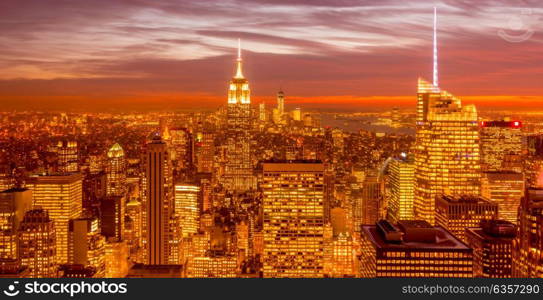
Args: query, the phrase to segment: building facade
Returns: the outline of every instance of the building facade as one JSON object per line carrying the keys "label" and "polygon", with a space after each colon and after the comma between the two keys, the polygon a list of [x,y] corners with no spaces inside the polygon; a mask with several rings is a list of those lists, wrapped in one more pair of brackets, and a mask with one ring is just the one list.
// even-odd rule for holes
{"label": "building facade", "polygon": [[106,179],[107,185],[107,196],[124,196],[127,189],[127,165],[124,151],[122,147],[117,143],[111,147],[107,153]]}
{"label": "building facade", "polygon": [[323,277],[323,240],[324,219],[323,204],[324,182],[323,177],[324,167],[322,163],[302,162],[294,162],[290,163],[264,163],[261,186],[263,194],[263,233],[264,242],[263,265],[263,277]]}
{"label": "building facade", "polygon": [[462,241],[466,242],[466,228],[474,227],[478,227],[482,220],[487,220],[496,219],[498,216],[498,205],[485,198],[478,196],[462,196],[440,195],[436,200],[436,224],[442,226]]}
{"label": "building facade", "polygon": [[40,207],[47,211],[54,224],[56,232],[56,245],[57,263],[65,265],[68,261],[68,233],[69,221],[80,217],[82,213],[82,176],[77,173],[66,175],[50,175],[31,177],[27,183],[27,187],[32,190],[33,200],[34,207]]}
{"label": "building facade", "polygon": [[420,277],[428,278],[432,277],[447,278],[472,278],[473,266],[472,250],[446,230],[439,226],[431,226],[428,222],[419,220],[401,221],[396,226],[387,221],[382,220],[375,225],[363,225],[362,230],[362,237],[360,262],[362,277],[370,278],[381,277],[399,277],[403,278]]}
{"label": "building facade", "polygon": [[543,188],[528,188],[522,201],[519,213],[519,228],[518,235],[514,242],[513,251],[513,277],[518,278],[543,278]]}
{"label": "building facade", "polygon": [[498,220],[490,220],[482,222],[480,227],[470,228],[466,228],[466,240],[469,247],[473,249],[473,265],[474,277],[493,278],[510,278],[512,274],[512,250],[514,238],[516,237],[516,228],[514,224],[506,221]]}
{"label": "building facade", "polygon": [[30,277],[35,278],[51,278],[56,277],[58,265],[56,261],[56,234],[54,222],[49,217],[47,211],[40,209],[34,209],[26,212],[25,216],[20,225],[19,230],[20,257],[22,265],[28,267],[30,273]]}
{"label": "building facade", "polygon": [[242,73],[242,68],[241,49],[238,49],[238,55],[236,73],[230,82],[229,86],[227,107],[226,112],[226,151],[224,177],[223,183],[226,188],[230,190],[244,191],[255,187],[255,180],[253,174],[253,168],[251,156],[251,135],[252,125],[251,104],[249,83]]}
{"label": "building facade", "polygon": [[461,100],[426,81],[419,79],[416,125],[416,138],[414,150],[415,158],[415,189],[414,210],[415,218],[434,224],[435,199],[439,194],[444,193],[455,195],[480,195],[480,170],[479,139],[476,107],[471,105],[463,106]]}
{"label": "building facade", "polygon": [[387,219],[394,223],[400,220],[414,220],[414,209],[413,205],[414,201],[414,178],[415,166],[412,158],[406,155],[392,159],[388,165],[389,175],[390,194],[388,204],[388,215]]}
{"label": "building facade", "polygon": [[170,250],[169,240],[170,234],[170,220],[172,216],[173,208],[173,187],[172,168],[169,150],[166,144],[159,135],[154,135],[151,141],[147,144],[147,148],[144,156],[145,170],[145,190],[143,222],[144,234],[144,243],[145,253],[144,260],[147,264],[154,265],[158,265],[167,264]]}

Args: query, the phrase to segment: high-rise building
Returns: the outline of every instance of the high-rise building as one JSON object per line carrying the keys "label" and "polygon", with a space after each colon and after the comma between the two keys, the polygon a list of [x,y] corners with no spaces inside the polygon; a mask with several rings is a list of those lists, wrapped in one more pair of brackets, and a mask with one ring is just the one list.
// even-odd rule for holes
{"label": "high-rise building", "polygon": [[279,116],[283,116],[285,112],[285,94],[281,89],[277,94],[277,108]]}
{"label": "high-rise building", "polygon": [[382,193],[382,186],[381,182],[379,178],[378,170],[370,170],[366,175],[362,185],[362,224],[373,224],[380,219],[380,214],[379,216],[381,200],[383,196]]}
{"label": "high-rise building", "polygon": [[154,135],[151,142],[147,143],[147,148],[144,156],[145,164],[145,191],[144,216],[143,221],[145,233],[144,237],[145,255],[145,260],[147,264],[156,265],[167,264],[169,253],[170,220],[172,216],[173,204],[173,182],[170,155],[167,145],[159,135]]}
{"label": "high-rise building", "polygon": [[100,206],[100,214],[101,234],[107,238],[111,238],[116,241],[120,241],[123,240],[125,217],[125,208],[126,208],[124,196],[109,196],[101,199]]}
{"label": "high-rise building", "polygon": [[79,156],[78,145],[77,141],[69,140],[62,140],[57,143],[56,149],[58,156],[58,162],[59,172],[64,173],[69,173],[78,172],[79,168]]}
{"label": "high-rise building", "polygon": [[299,108],[295,108],[295,109],[291,111],[291,117],[293,121],[301,121],[302,119],[301,109]]}
{"label": "high-rise building", "polygon": [[263,193],[263,231],[264,239],[263,272],[264,277],[323,277],[323,264],[324,192],[324,167],[322,163],[306,162],[293,162],[291,163],[264,163],[261,186]]}
{"label": "high-rise building", "polygon": [[496,203],[492,203],[489,199],[478,196],[472,196],[466,195],[460,196],[442,195],[437,197],[435,206],[436,210],[435,218],[436,224],[442,226],[453,234],[459,239],[465,242],[466,241],[465,232],[466,228],[474,227],[478,227],[482,220],[496,219],[498,216],[498,206]]}
{"label": "high-rise building", "polygon": [[512,249],[513,241],[516,235],[516,229],[515,225],[509,222],[500,220],[489,220],[481,222],[481,227],[473,228],[466,228],[466,237],[467,243],[473,250],[473,269],[474,277],[495,278],[510,278],[512,274]]}
{"label": "high-rise building", "polygon": [[100,278],[105,276],[105,237],[100,234],[99,220],[95,218],[79,218],[70,220],[69,227],[69,236],[68,240],[69,244],[68,259],[70,265],[80,265],[94,268],[95,272],[94,276]]}
{"label": "high-rise building", "polygon": [[524,160],[525,164],[524,168],[524,172],[526,177],[526,183],[527,187],[543,186],[543,134],[535,134],[527,136],[527,156]]}
{"label": "high-rise building", "polygon": [[237,70],[229,85],[227,110],[226,123],[227,121],[226,136],[226,150],[224,178],[223,183],[227,189],[241,191],[249,190],[255,186],[255,180],[253,174],[253,170],[250,147],[251,139],[251,131],[252,127],[251,122],[250,92],[248,80],[243,76],[242,69],[241,48],[238,48]]}
{"label": "high-rise building", "polygon": [[272,120],[274,124],[279,125],[283,123],[283,119],[279,112],[280,111],[276,108],[273,108],[272,111]]}
{"label": "high-rise building", "polygon": [[482,173],[481,188],[481,192],[482,196],[489,199],[494,203],[498,204],[498,218],[516,224],[518,219],[518,211],[525,189],[524,174],[512,171],[498,171],[494,172],[486,172]]}
{"label": "high-rise building", "polygon": [[413,204],[414,200],[414,177],[415,167],[413,157],[403,154],[402,155],[391,160],[388,166],[390,191],[388,205],[387,219],[394,223],[400,220],[413,220],[414,218]]}
{"label": "high-rise building", "polygon": [[126,241],[107,241],[105,248],[105,278],[124,278],[128,274],[129,266],[128,259],[129,255],[129,251],[128,246]]}
{"label": "high-rise building", "polygon": [[267,120],[267,115],[266,106],[264,102],[263,102],[259,104],[259,120],[262,122],[266,122]]}
{"label": "high-rise building", "polygon": [[123,148],[117,143],[111,147],[107,153],[107,164],[106,168],[107,182],[107,196],[123,196],[126,191],[127,187],[127,165]]}
{"label": "high-rise building", "polygon": [[518,235],[514,242],[513,251],[513,272],[512,276],[515,278],[543,278],[543,188],[536,187],[526,189],[525,195],[522,201],[519,212]]}
{"label": "high-rise building", "polygon": [[32,208],[32,191],[25,189],[14,188],[0,192],[0,260],[16,260],[19,258],[18,239],[18,230],[21,222],[26,212]]}
{"label": "high-rise building", "polygon": [[142,248],[143,240],[143,225],[142,221],[143,215],[142,206],[142,202],[132,199],[126,205],[125,230],[124,238],[129,244],[130,249],[129,250],[130,256],[132,260],[139,263],[143,262],[143,246]]}
{"label": "high-rise building", "polygon": [[303,124],[304,126],[309,127],[313,127],[313,118],[311,114],[309,113],[304,113],[303,118],[302,116]]}
{"label": "high-rise building", "polygon": [[433,84],[420,78],[418,84],[416,126],[416,139],[414,147],[415,163],[415,185],[414,214],[416,219],[424,220],[434,225],[435,197],[443,193],[455,195],[477,195],[481,192],[479,180],[480,174],[479,134],[477,110],[474,105],[463,105],[460,99],[441,89],[438,83],[437,52],[437,14],[434,10],[434,55]]}
{"label": "high-rise building", "polygon": [[[325,276],[334,278],[349,277],[357,277],[359,272],[358,264],[358,260],[356,256],[357,242],[351,233],[352,231],[347,224],[347,214],[345,209],[336,207],[331,210],[331,223],[327,224],[325,231]],[[331,233],[326,234],[327,231],[331,224]]]}
{"label": "high-rise building", "polygon": [[216,133],[209,131],[205,131],[207,132],[197,133],[196,137],[195,152],[197,168],[197,171],[201,173],[212,173],[214,169],[215,151],[215,139]]}
{"label": "high-rise building", "polygon": [[83,191],[83,195],[82,206],[83,210],[91,211],[97,206],[99,205],[100,199],[106,197],[107,193],[107,176],[105,172],[102,171],[97,173],[85,172],[83,176],[82,187]]}
{"label": "high-rise building", "polygon": [[505,170],[522,172],[522,162],[521,158],[522,152],[522,135],[521,128],[522,126],[520,121],[482,121],[480,127],[481,167],[483,171],[503,171]]}
{"label": "high-rise building", "polygon": [[56,233],[54,223],[49,217],[47,211],[40,209],[34,209],[26,212],[19,228],[19,252],[22,265],[28,267],[30,273],[30,277],[35,278],[51,278],[56,276],[58,266],[56,260]]}
{"label": "high-rise building", "polygon": [[6,164],[0,164],[0,191],[6,190],[14,187],[15,182],[13,177],[12,176],[12,171],[10,166]]}
{"label": "high-rise building", "polygon": [[189,278],[233,278],[237,277],[238,272],[236,256],[228,255],[212,254],[212,255],[200,257],[194,257],[191,261],[187,270]]}
{"label": "high-rise building", "polygon": [[175,213],[179,218],[182,235],[184,238],[189,237],[193,234],[197,233],[199,228],[199,219],[200,215],[199,210],[199,205],[200,186],[189,184],[177,183],[175,186],[175,202],[174,207]]}
{"label": "high-rise building", "polygon": [[480,195],[480,179],[479,143],[477,119],[477,113],[474,106],[462,106],[460,99],[456,98],[420,78],[419,83],[417,114],[417,123],[415,149],[415,191],[414,208],[415,218],[425,220],[432,224],[434,223],[434,198],[442,193],[457,195]]}
{"label": "high-rise building", "polygon": [[330,247],[331,255],[330,271],[328,272],[327,276],[334,278],[350,278],[357,277],[358,273],[358,265],[356,256],[355,239],[349,233],[341,233],[332,238]]}
{"label": "high-rise building", "polygon": [[185,128],[174,128],[170,129],[171,143],[172,149],[175,155],[171,158],[175,161],[175,168],[179,171],[185,171],[191,168],[193,163],[194,146],[193,137],[189,130]]}
{"label": "high-rise building", "polygon": [[391,112],[391,127],[394,128],[400,128],[401,126],[399,108],[395,107],[394,107]]}
{"label": "high-rise building", "polygon": [[343,153],[345,145],[345,136],[343,131],[339,128],[333,128],[331,132],[331,137],[334,150],[334,153],[338,152],[339,153]]}
{"label": "high-rise building", "polygon": [[33,204],[36,208],[40,207],[48,211],[50,217],[54,222],[56,233],[56,243],[57,263],[64,264],[68,262],[68,230],[69,220],[79,218],[82,213],[82,178],[80,174],[76,173],[67,175],[50,175],[31,177],[27,183],[27,187],[32,190],[33,200]]}
{"label": "high-rise building", "polygon": [[361,232],[362,246],[360,259],[362,276],[367,278],[382,277],[463,277],[461,278],[472,277],[472,266],[473,262],[472,250],[445,229],[439,226],[431,226],[428,222],[419,220],[401,221],[396,226],[385,220],[381,220],[375,225],[364,225]]}

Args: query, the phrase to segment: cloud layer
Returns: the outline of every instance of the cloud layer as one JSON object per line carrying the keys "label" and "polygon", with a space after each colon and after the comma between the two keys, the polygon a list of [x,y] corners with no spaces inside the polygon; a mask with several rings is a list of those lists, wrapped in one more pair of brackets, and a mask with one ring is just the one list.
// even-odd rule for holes
{"label": "cloud layer", "polygon": [[[271,101],[280,85],[295,103],[313,104],[350,103],[345,105],[379,105],[370,101],[357,101],[357,99],[400,99],[414,94],[417,76],[431,77],[431,31],[433,5],[439,8],[440,80],[442,87],[461,96],[531,96],[536,106],[543,93],[541,73],[543,42],[543,3],[536,1],[486,0],[482,1],[450,0],[435,1],[367,0],[306,1],[300,0],[161,1],[141,0],[124,1],[115,0],[72,1],[68,0],[20,0],[0,2],[0,99],[6,108],[59,108],[72,106],[90,108],[155,107],[190,108],[195,106],[212,107],[223,104],[227,81],[231,78],[237,38],[242,38],[245,74],[251,82],[254,102]],[[519,39],[524,35],[530,37],[517,44],[506,40]]]}

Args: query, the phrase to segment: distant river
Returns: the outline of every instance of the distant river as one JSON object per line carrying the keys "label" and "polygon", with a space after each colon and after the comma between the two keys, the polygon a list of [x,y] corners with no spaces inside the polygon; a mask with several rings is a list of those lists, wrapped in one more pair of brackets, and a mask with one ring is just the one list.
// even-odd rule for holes
{"label": "distant river", "polygon": [[334,115],[330,114],[321,114],[321,125],[324,127],[337,127],[345,131],[350,132],[357,132],[361,129],[372,132],[377,132],[390,134],[391,133],[395,133],[411,135],[415,135],[415,129],[407,127],[395,128],[385,125],[373,125],[372,123],[377,122],[378,118],[373,116],[365,116],[355,117],[347,119],[339,118],[334,120]]}

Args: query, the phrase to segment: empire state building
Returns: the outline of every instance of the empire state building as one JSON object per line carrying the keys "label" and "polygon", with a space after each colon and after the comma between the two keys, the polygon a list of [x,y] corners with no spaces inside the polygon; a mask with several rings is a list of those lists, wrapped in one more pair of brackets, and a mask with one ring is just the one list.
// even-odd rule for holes
{"label": "empire state building", "polygon": [[224,177],[223,183],[227,189],[235,191],[245,191],[254,187],[254,179],[250,148],[251,135],[250,137],[251,123],[250,90],[248,80],[243,76],[242,69],[241,47],[238,44],[238,57],[236,61],[236,73],[229,83],[227,113],[226,119],[227,123],[226,144],[226,159]]}

